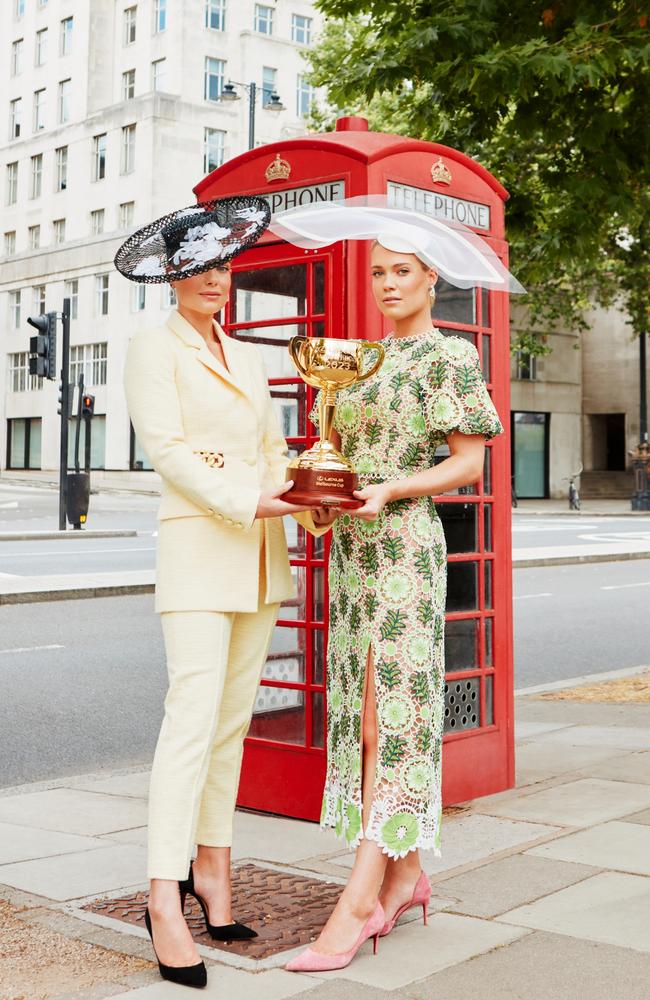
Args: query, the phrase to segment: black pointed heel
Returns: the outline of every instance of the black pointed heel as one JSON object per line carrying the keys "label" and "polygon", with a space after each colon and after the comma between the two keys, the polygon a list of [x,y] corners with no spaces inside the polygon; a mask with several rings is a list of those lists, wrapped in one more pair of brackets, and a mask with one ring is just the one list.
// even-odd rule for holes
{"label": "black pointed heel", "polygon": [[183,967],[172,967],[164,965],[158,958],[153,942],[153,938],[151,920],[148,908],[145,911],[145,924],[151,939],[154,953],[158,962],[160,974],[162,978],[173,983],[180,985],[197,988],[204,988],[207,984],[207,973],[205,965],[203,961],[191,966]]}
{"label": "black pointed heel", "polygon": [[226,925],[212,925],[209,921],[208,909],[206,903],[198,893],[194,885],[193,869],[191,864],[188,878],[179,883],[182,904],[184,908],[184,901],[187,895],[194,896],[202,910],[207,930],[213,940],[225,942],[249,940],[258,937],[257,931],[237,921]]}

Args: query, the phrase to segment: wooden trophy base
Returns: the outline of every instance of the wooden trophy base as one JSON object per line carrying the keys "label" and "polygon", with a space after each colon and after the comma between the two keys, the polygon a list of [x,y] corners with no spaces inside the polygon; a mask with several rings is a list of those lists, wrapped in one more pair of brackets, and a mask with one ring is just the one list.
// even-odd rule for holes
{"label": "wooden trophy base", "polygon": [[287,478],[293,479],[294,485],[291,490],[282,495],[282,499],[295,504],[305,504],[342,509],[358,509],[365,503],[351,495],[358,486],[358,477],[356,473],[343,470],[334,470],[311,468],[290,467],[287,472]]}

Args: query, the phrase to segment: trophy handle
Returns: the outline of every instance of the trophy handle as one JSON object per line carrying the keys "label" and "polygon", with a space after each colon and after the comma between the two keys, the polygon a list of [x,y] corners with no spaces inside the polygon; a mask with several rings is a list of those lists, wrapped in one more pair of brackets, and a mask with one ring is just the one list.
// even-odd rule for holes
{"label": "trophy handle", "polygon": [[304,377],[304,373],[302,365],[299,360],[300,350],[303,344],[308,342],[308,337],[301,335],[295,335],[290,340],[288,346],[289,353],[292,360],[299,373]]}
{"label": "trophy handle", "polygon": [[385,355],[385,350],[382,344],[370,342],[360,342],[359,346],[362,351],[368,351],[368,350],[377,352],[377,360],[366,373],[360,374],[356,381],[361,382],[366,380],[376,373],[383,363]]}

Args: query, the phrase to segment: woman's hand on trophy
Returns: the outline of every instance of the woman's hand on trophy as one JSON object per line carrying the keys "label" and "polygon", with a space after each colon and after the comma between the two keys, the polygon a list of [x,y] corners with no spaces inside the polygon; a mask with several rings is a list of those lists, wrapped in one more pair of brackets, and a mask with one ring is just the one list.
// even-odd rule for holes
{"label": "woman's hand on trophy", "polygon": [[283,500],[282,496],[290,490],[294,484],[293,480],[289,480],[280,487],[275,489],[262,492],[259,498],[255,518],[259,519],[273,517],[279,517],[293,514],[308,510],[315,510],[314,505],[302,504],[296,504]]}
{"label": "woman's hand on trophy", "polygon": [[371,485],[359,490],[355,490],[353,494],[356,499],[364,501],[364,505],[359,508],[350,510],[349,513],[353,516],[369,521],[375,520],[383,508],[391,500],[389,488],[386,484],[378,484],[376,485]]}
{"label": "woman's hand on trophy", "polygon": [[312,516],[314,523],[317,527],[328,527],[335,521],[340,512],[338,508],[328,507],[321,507],[312,510]]}

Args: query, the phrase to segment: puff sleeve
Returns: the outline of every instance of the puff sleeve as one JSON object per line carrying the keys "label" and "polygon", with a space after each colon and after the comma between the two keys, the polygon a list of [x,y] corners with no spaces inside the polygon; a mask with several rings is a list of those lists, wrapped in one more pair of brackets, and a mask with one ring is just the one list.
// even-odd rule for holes
{"label": "puff sleeve", "polygon": [[458,337],[445,337],[444,342],[429,366],[426,389],[425,418],[430,435],[446,436],[455,431],[469,435],[482,435],[488,440],[503,432],[503,426],[488,392],[482,373],[477,350],[470,342]]}

